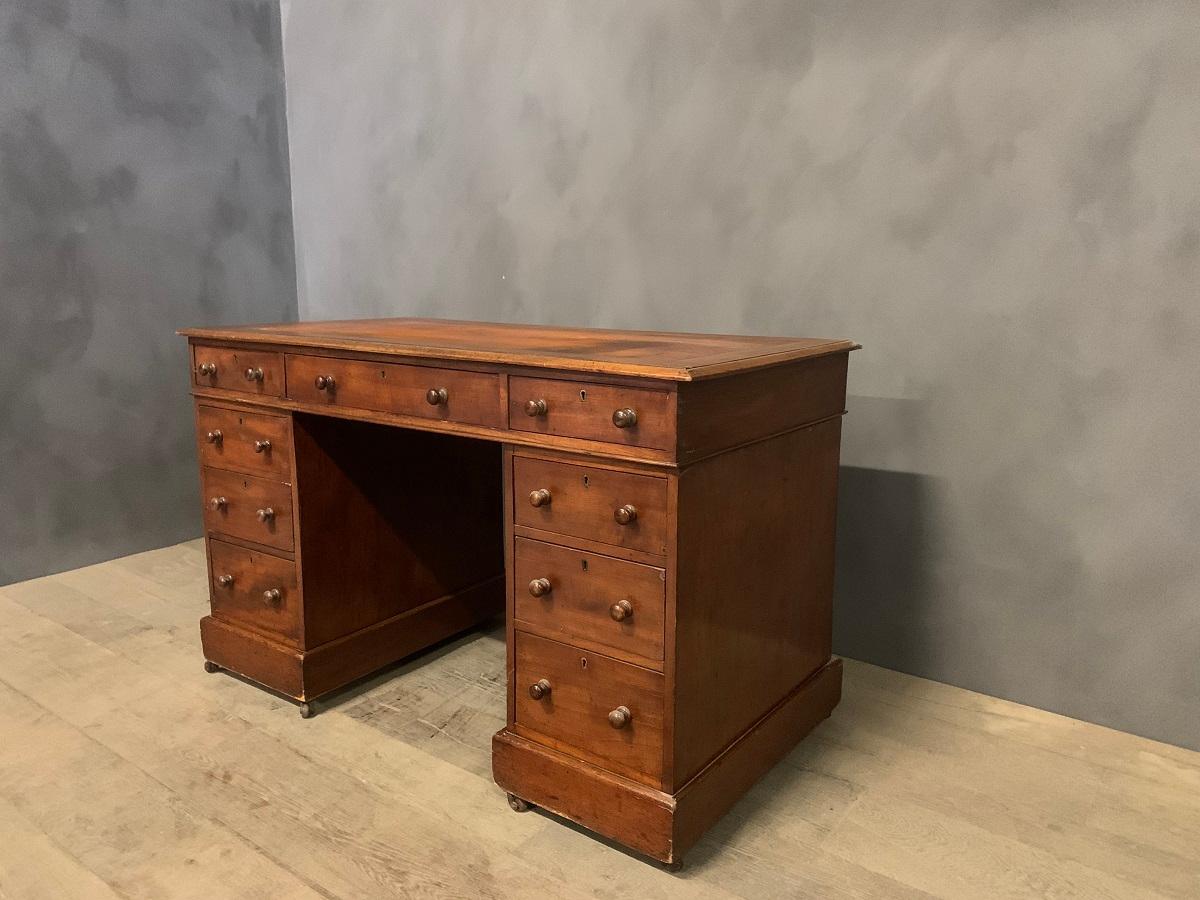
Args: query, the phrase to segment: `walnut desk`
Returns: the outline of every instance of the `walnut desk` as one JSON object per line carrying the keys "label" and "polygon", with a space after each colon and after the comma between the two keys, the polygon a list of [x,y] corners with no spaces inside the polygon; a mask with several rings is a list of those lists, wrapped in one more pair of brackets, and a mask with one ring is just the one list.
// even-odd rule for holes
{"label": "walnut desk", "polygon": [[515,810],[534,803],[664,862],[675,862],[734,801],[834,708],[840,698],[841,662],[830,657],[837,471],[850,341],[585,330],[414,319],[387,319],[188,330],[212,612],[200,622],[207,669],[229,669],[302,702],[302,715],[312,714],[309,701],[505,610],[507,629],[507,725],[493,740],[493,772]]}

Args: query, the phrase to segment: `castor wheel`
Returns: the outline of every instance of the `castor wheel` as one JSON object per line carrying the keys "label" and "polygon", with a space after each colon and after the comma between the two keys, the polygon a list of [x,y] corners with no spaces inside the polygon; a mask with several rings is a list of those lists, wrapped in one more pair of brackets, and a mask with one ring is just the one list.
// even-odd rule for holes
{"label": "castor wheel", "polygon": [[663,863],[662,868],[666,871],[672,873],[677,873],[681,871],[683,867],[683,860],[676,860],[669,863]]}
{"label": "castor wheel", "polygon": [[307,702],[301,702],[299,706],[300,716],[304,719],[308,719],[312,717],[316,714],[316,708],[311,704]]}
{"label": "castor wheel", "polygon": [[212,674],[220,671],[220,666],[209,660],[205,660],[203,665],[205,672]]}
{"label": "castor wheel", "polygon": [[526,812],[531,808],[531,804],[511,793],[507,793],[507,797],[508,803],[511,809],[516,812]]}

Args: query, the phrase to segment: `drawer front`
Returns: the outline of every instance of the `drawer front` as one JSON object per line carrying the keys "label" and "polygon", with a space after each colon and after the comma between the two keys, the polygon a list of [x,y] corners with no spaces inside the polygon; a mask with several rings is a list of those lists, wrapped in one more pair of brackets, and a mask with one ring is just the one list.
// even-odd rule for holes
{"label": "drawer front", "polygon": [[428,419],[498,427],[501,423],[499,375],[450,369],[289,354],[286,359],[289,399],[321,406],[384,412]]}
{"label": "drawer front", "polygon": [[273,352],[227,348],[204,345],[195,345],[194,350],[193,378],[195,386],[268,397],[283,397],[284,371],[282,354]]}
{"label": "drawer front", "polygon": [[210,566],[212,612],[216,618],[285,637],[294,642],[299,638],[301,615],[295,566],[292,562],[264,553],[239,547],[216,540],[210,540],[208,546]]}
{"label": "drawer front", "polygon": [[[667,487],[665,478],[581,466],[569,463],[517,456],[513,458],[514,520],[518,524],[658,554],[666,552]],[[534,498],[542,501],[535,507]],[[629,521],[618,521],[619,516]]]}
{"label": "drawer front", "polygon": [[197,408],[198,453],[202,466],[210,466],[275,478],[281,481],[291,482],[290,444],[291,440],[290,417],[265,415],[200,405]]}
{"label": "drawer front", "polygon": [[[541,736],[550,745],[563,744],[606,768],[650,784],[658,784],[662,771],[664,678],[660,674],[587,651],[518,631],[515,636],[516,656],[515,682],[516,704],[515,719],[517,726],[535,740]],[[609,718],[623,708],[630,714],[623,727],[614,727]],[[550,685],[549,692],[535,700],[530,687],[544,681]]]}
{"label": "drawer front", "polygon": [[516,537],[514,543],[515,610],[516,619],[555,632],[564,640],[585,639],[656,661],[663,660],[665,597],[665,570],[524,538]]}
{"label": "drawer front", "polygon": [[512,377],[509,384],[509,428],[520,431],[586,439],[633,446],[666,450],[675,447],[675,430],[673,394],[664,391],[548,379]]}
{"label": "drawer front", "polygon": [[294,550],[293,519],[290,486],[275,481],[214,468],[204,468],[202,472],[205,526],[208,531],[224,534],[287,551]]}

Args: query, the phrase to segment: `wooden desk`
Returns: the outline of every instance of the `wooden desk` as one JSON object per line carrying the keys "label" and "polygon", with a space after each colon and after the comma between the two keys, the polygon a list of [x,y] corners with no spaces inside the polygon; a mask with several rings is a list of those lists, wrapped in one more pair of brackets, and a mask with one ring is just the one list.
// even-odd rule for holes
{"label": "wooden desk", "polygon": [[188,329],[213,609],[200,623],[207,669],[226,668],[300,701],[307,718],[311,700],[504,610],[507,623],[508,725],[493,738],[493,774],[515,810],[537,804],[664,862],[675,862],[730,805],[837,704],[842,672],[830,646],[837,475],[850,341],[586,330],[409,319]]}

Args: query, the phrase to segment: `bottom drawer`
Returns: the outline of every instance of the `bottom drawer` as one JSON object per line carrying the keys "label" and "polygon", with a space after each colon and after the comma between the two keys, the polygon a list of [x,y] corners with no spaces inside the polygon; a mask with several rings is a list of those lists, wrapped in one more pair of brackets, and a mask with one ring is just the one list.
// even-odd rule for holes
{"label": "bottom drawer", "polygon": [[530,738],[564,750],[607,769],[646,784],[658,786],[662,775],[664,678],[658,673],[579,648],[518,631],[515,636],[516,657],[515,684],[516,702],[515,723],[519,732]]}
{"label": "bottom drawer", "polygon": [[294,563],[259,551],[247,549],[211,539],[208,543],[212,614],[216,619],[285,637],[294,643],[300,637],[300,600]]}

